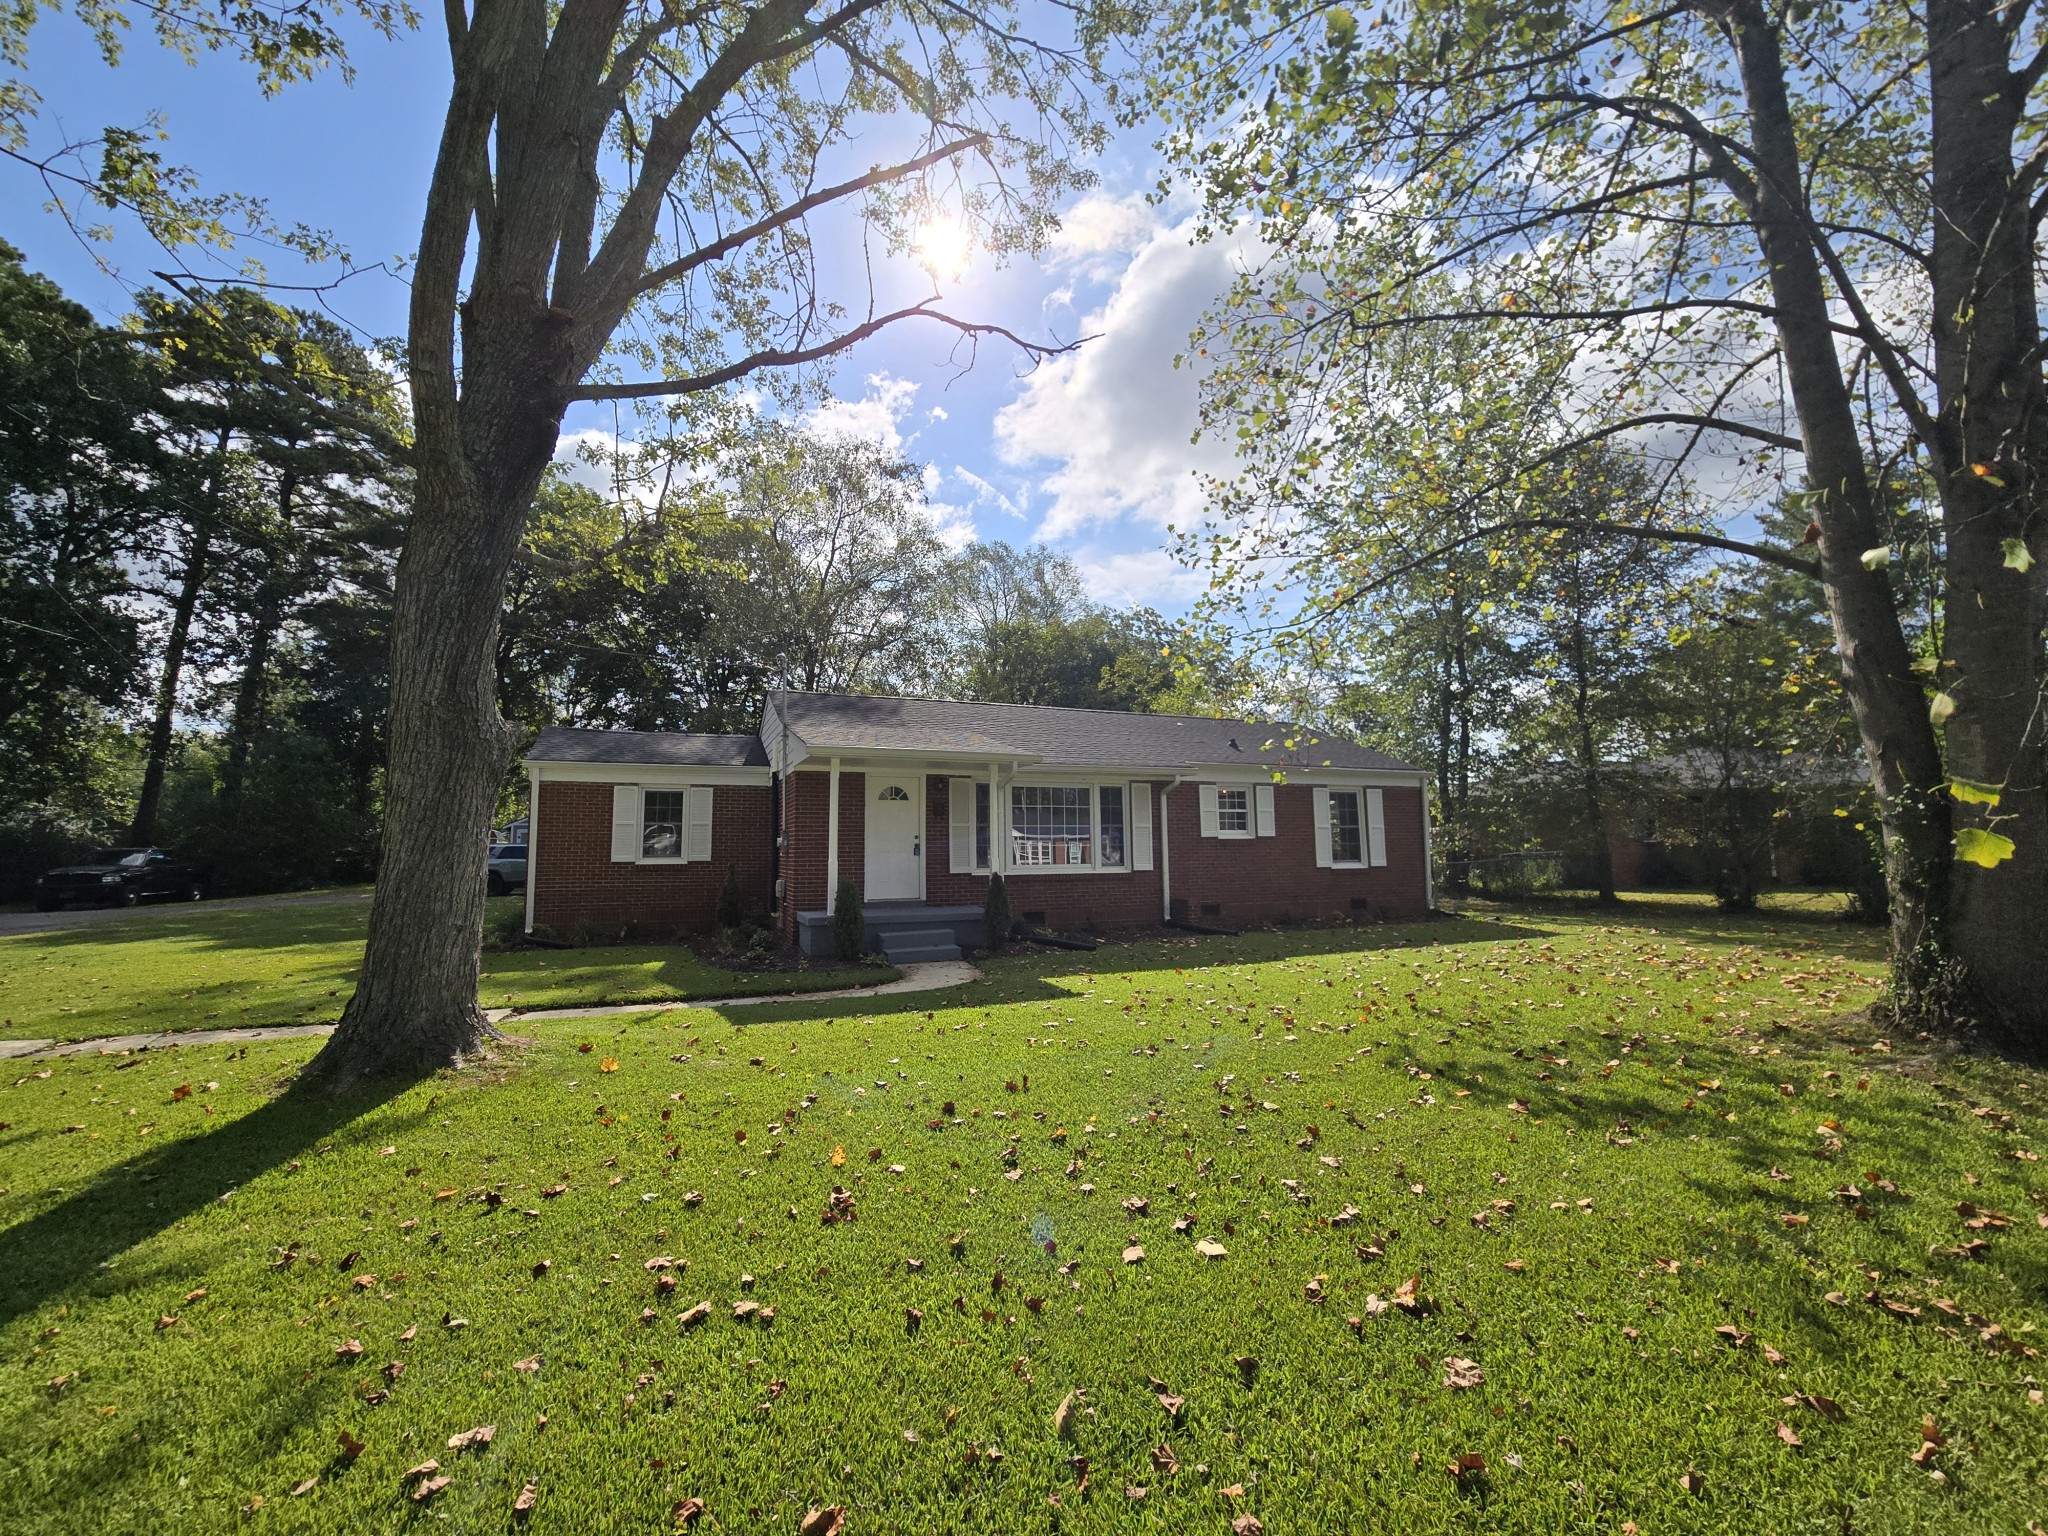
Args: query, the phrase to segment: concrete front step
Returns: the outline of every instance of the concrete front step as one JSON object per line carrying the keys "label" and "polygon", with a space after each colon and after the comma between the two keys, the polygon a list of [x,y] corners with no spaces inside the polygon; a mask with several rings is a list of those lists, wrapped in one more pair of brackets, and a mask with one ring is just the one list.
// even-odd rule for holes
{"label": "concrete front step", "polygon": [[[913,948],[945,951],[930,958],[956,959],[964,948],[985,943],[981,907],[965,905],[933,906],[914,901],[865,903],[863,909],[865,924],[864,947],[871,952],[880,949],[895,963],[905,963],[905,955]],[[830,915],[823,911],[797,913],[797,938],[804,953],[815,958],[830,956],[834,947]]]}
{"label": "concrete front step", "polygon": [[879,937],[882,952],[894,964],[900,964],[960,958],[960,951],[950,928],[884,930]]}

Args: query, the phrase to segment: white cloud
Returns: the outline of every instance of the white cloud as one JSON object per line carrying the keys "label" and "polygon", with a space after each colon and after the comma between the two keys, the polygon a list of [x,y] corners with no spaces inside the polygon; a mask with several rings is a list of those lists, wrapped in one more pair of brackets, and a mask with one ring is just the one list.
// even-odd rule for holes
{"label": "white cloud", "polygon": [[1172,364],[1202,312],[1225,291],[1251,245],[1248,237],[1191,245],[1191,220],[1155,229],[1132,258],[1103,307],[1087,317],[1082,328],[1097,339],[1041,367],[1025,381],[1022,394],[999,412],[995,424],[998,451],[1006,462],[1021,466],[1050,461],[1041,483],[1052,499],[1038,534],[1045,539],[1065,539],[1092,525],[1138,521],[1156,528],[1171,522],[1186,527],[1197,519],[1205,502],[1196,472],[1230,474],[1236,466],[1231,450],[1208,438],[1191,445],[1197,422],[1197,374]]}
{"label": "white cloud", "polygon": [[972,490],[972,506],[993,505],[1010,517],[1021,520],[1026,516],[1023,506],[988,480],[961,465],[955,464],[952,476]]}
{"label": "white cloud", "polygon": [[1049,239],[1048,252],[1053,260],[1064,262],[1115,254],[1129,255],[1140,250],[1162,228],[1158,214],[1141,193],[1118,196],[1095,190],[1059,215],[1060,228]]}
{"label": "white cloud", "polygon": [[1168,609],[1196,598],[1205,583],[1201,573],[1178,564],[1162,547],[1111,552],[1090,545],[1068,550],[1078,569],[1089,597],[1113,607],[1147,606]]}
{"label": "white cloud", "polygon": [[879,372],[865,378],[868,393],[855,400],[832,399],[823,403],[805,416],[806,428],[825,436],[847,436],[880,443],[888,453],[901,453],[908,442],[902,430],[903,419],[910,410],[919,387],[914,381]]}

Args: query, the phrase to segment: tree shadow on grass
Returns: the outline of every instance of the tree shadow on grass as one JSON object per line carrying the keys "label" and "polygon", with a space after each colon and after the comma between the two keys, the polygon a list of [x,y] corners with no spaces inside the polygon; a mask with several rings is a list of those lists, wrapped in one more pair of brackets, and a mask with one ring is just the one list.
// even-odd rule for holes
{"label": "tree shadow on grass", "polygon": [[257,1109],[201,1135],[177,1138],[92,1176],[88,1184],[42,1212],[0,1232],[0,1328],[96,1275],[102,1266],[263,1173],[276,1169],[370,1110],[401,1095],[415,1080],[390,1079],[338,1097],[294,1086]]}
{"label": "tree shadow on grass", "polygon": [[982,980],[936,990],[844,998],[803,999],[771,1004],[740,1003],[707,1011],[730,1024],[790,1023],[847,1016],[880,1017],[966,1007],[983,1008],[1033,1002],[1073,1002],[1083,987],[1081,978],[1155,972],[1179,972],[1292,960],[1391,952],[1416,954],[1437,946],[1549,939],[1554,931],[1493,919],[1455,917],[1413,924],[1255,930],[1233,937],[1194,935],[1178,931],[1132,939],[1106,941],[1095,951],[1043,951],[1019,947],[990,965]]}

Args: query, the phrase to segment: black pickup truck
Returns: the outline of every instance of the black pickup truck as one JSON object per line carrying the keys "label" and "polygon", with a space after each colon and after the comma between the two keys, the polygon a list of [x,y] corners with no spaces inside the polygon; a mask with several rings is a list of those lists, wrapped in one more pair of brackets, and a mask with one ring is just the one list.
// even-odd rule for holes
{"label": "black pickup truck", "polygon": [[203,871],[172,853],[152,847],[113,847],[96,850],[80,863],[49,871],[37,880],[36,905],[39,911],[54,911],[68,904],[95,905],[134,905],[147,897],[199,901],[206,894]]}

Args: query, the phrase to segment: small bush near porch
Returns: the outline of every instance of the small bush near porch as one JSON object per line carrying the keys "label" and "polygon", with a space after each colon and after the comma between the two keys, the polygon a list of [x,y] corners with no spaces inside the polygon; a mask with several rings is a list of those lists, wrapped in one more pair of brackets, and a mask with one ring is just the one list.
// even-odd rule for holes
{"label": "small bush near porch", "polygon": [[847,1506],[846,1532],[1248,1531],[2021,1531],[2048,1506],[2048,1408],[2040,1399],[2048,1275],[2041,1074],[1873,1032],[1860,1016],[1880,971],[1872,938],[1839,924],[1634,905],[1621,917],[1514,911],[1417,927],[1143,944],[997,961],[988,982],[941,995],[543,1025],[481,1069],[373,1101],[303,1101],[282,1090],[310,1042],[23,1064],[0,1093],[1,1528],[23,1532],[393,1531],[513,1529],[527,1489],[532,1532],[661,1532],[703,1500],[697,1531],[793,1533],[808,1510]]}

